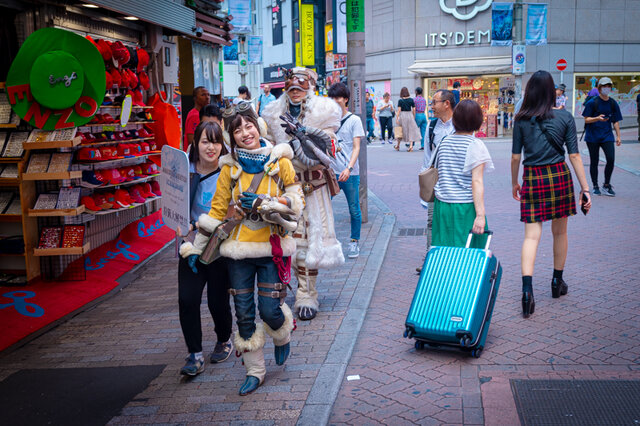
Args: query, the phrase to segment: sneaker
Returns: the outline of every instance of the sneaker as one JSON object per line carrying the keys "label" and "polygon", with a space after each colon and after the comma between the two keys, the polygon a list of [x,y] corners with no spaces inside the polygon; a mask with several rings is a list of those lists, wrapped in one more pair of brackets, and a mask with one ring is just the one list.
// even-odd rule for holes
{"label": "sneaker", "polygon": [[186,363],[180,370],[180,374],[190,376],[195,376],[199,374],[204,371],[204,359],[196,358],[195,354],[192,353],[185,359]]}
{"label": "sneaker", "polygon": [[596,195],[601,195],[601,194],[600,190],[598,186],[594,186],[593,189],[593,194]]}
{"label": "sneaker", "polygon": [[223,362],[228,359],[231,354],[233,350],[233,345],[231,340],[223,343],[217,341],[214,351],[210,355],[210,363],[219,363]]}
{"label": "sneaker", "polygon": [[354,240],[353,240],[349,243],[349,247],[348,258],[357,258],[359,255],[360,250],[358,245],[358,241]]}
{"label": "sneaker", "polygon": [[616,195],[615,192],[610,184],[604,184],[602,190],[602,194],[605,195],[614,197]]}

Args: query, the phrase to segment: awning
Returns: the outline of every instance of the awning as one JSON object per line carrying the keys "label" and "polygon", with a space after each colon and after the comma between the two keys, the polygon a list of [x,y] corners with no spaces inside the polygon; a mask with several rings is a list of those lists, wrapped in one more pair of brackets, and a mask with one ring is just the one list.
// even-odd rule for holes
{"label": "awning", "polygon": [[171,0],[137,0],[133,1],[127,0],[86,0],[87,3],[91,3],[122,14],[136,17],[143,21],[158,25],[185,34],[192,35],[195,24],[195,11]]}
{"label": "awning", "polygon": [[502,73],[506,72],[511,73],[512,69],[512,56],[498,56],[496,57],[485,57],[465,58],[447,59],[425,60],[417,60],[413,65],[409,66],[408,70],[413,73],[424,76],[474,75],[483,74]]}
{"label": "awning", "polygon": [[271,89],[278,88],[284,88],[285,84],[284,80],[280,82],[276,82],[262,83],[260,84],[260,88],[263,89],[265,85],[269,85]]}

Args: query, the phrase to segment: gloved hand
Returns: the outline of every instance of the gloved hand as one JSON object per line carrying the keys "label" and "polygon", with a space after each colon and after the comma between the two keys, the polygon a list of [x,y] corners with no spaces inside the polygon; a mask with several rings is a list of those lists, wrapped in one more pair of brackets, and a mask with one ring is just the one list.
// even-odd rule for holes
{"label": "gloved hand", "polygon": [[194,273],[194,274],[198,274],[198,272],[196,264],[197,261],[199,256],[194,254],[195,255],[189,255],[187,259],[188,263],[189,266]]}
{"label": "gloved hand", "polygon": [[239,198],[239,199],[243,208],[247,210],[251,210],[253,206],[254,201],[258,198],[258,194],[257,194],[250,192],[243,192],[242,195],[244,196]]}

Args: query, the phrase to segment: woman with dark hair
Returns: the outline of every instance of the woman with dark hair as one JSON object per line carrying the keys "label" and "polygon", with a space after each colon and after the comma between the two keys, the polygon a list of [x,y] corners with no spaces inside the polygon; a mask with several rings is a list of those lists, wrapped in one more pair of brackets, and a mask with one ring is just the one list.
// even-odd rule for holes
{"label": "woman with dark hair", "polygon": [[[283,143],[274,147],[260,136],[258,120],[253,109],[240,105],[225,113],[225,124],[230,137],[230,153],[220,159],[221,170],[210,211],[199,217],[200,228],[193,245],[195,254],[201,253],[208,240],[208,234],[213,233],[218,225],[229,223],[228,236],[219,247],[220,255],[227,258],[231,292],[234,298],[238,330],[234,339],[236,350],[241,353],[247,373],[246,378],[239,391],[239,395],[247,395],[255,390],[263,383],[266,372],[264,356],[265,332],[273,338],[276,365],[283,365],[290,352],[290,334],[294,327],[292,312],[284,301],[290,273],[290,256],[295,253],[296,243],[289,234],[295,230],[304,205],[304,198],[292,164],[293,152],[289,144]],[[258,307],[263,323],[256,323],[254,294],[257,282]]]}
{"label": "woman with dark hair", "polygon": [[420,139],[420,132],[416,124],[415,117],[415,104],[407,88],[403,87],[400,92],[401,99],[398,102],[398,106],[399,112],[397,120],[397,124],[402,127],[402,138],[398,138],[396,134],[396,144],[395,149],[399,150],[401,139],[409,143],[408,152],[412,152],[414,143]]}
{"label": "woman with dark hair", "polygon": [[[522,106],[515,118],[512,149],[511,168],[513,198],[520,202],[521,221],[525,223],[525,235],[521,253],[522,273],[522,303],[523,317],[527,318],[535,311],[535,303],[532,289],[532,278],[537,249],[542,231],[542,222],[552,220],[554,268],[551,284],[552,298],[567,294],[568,288],[562,277],[567,255],[568,243],[567,229],[568,217],[576,214],[575,198],[571,173],[565,162],[563,146],[566,146],[572,166],[581,186],[580,201],[586,213],[591,206],[591,200],[583,164],[578,148],[574,117],[564,109],[554,109],[556,98],[555,88],[552,76],[547,71],[538,71],[533,74],[526,87]],[[518,177],[521,155],[524,149],[524,169],[522,187],[518,181]]]}
{"label": "woman with dark hair", "polygon": [[[452,121],[456,132],[444,137],[432,155],[432,162],[437,167],[439,177],[435,189],[435,196],[432,226],[432,246],[443,246],[464,247],[470,231],[476,234],[482,234],[487,228],[485,213],[483,176],[485,171],[492,171],[494,168],[492,160],[484,143],[473,135],[481,126],[483,121],[483,113],[478,103],[472,100],[463,100],[454,108]],[[471,247],[484,247],[485,237],[474,237]]]}
{"label": "woman with dark hair", "polygon": [[[198,262],[190,264],[186,256],[179,259],[178,281],[179,301],[179,316],[181,326],[189,354],[185,366],[179,371],[183,375],[194,376],[204,371],[204,358],[202,352],[202,333],[200,307],[204,288],[207,285],[207,303],[214,322],[217,341],[214,351],[210,355],[210,362],[217,363],[225,361],[231,353],[233,348],[231,340],[232,319],[228,293],[229,283],[226,261],[221,258],[207,265]],[[218,165],[219,157],[226,154],[220,126],[211,122],[203,122],[196,127],[189,154],[190,170],[190,224],[189,234],[194,229],[199,216],[209,212],[220,170]],[[189,241],[181,246],[181,253],[192,245]],[[177,235],[181,235],[181,230],[177,229]],[[187,234],[186,240],[191,240]]]}

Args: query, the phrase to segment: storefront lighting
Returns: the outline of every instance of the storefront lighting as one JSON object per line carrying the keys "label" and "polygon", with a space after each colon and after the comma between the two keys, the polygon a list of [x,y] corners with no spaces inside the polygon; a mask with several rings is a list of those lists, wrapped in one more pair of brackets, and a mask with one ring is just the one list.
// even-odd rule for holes
{"label": "storefront lighting", "polygon": [[126,20],[133,21],[135,21],[140,20],[137,17],[133,16],[127,16],[123,18]]}
{"label": "storefront lighting", "polygon": [[81,6],[88,8],[99,8],[99,6],[92,4],[84,4]]}

